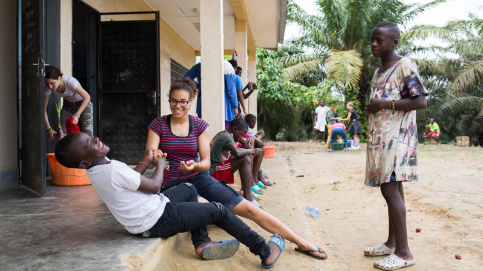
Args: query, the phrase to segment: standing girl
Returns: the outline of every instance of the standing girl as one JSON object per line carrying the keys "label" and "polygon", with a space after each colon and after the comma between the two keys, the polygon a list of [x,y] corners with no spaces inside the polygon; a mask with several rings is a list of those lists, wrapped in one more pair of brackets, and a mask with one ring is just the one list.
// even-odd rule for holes
{"label": "standing girl", "polygon": [[[52,128],[49,122],[47,112],[47,108],[49,97],[52,92],[59,98],[54,97],[54,102],[57,98],[56,106],[60,107],[60,97],[64,97],[64,100],[60,116],[60,125],[65,126],[65,122],[69,117],[73,117],[72,124],[76,124],[81,120],[82,130],[91,136],[93,136],[93,125],[92,104],[90,101],[90,95],[83,89],[78,80],[73,77],[63,75],[59,68],[53,66],[46,66],[45,71],[44,84],[45,82],[44,97],[44,110],[46,130],[50,141],[54,140],[54,135],[57,134],[56,129]],[[62,129],[62,134],[66,134],[65,127],[58,127]],[[62,139],[62,135],[58,135],[58,140]]]}
{"label": "standing girl", "polygon": [[359,137],[362,133],[362,129],[359,122],[358,118],[358,114],[356,110],[354,108],[354,103],[352,102],[347,103],[347,108],[349,111],[347,118],[343,119],[340,120],[343,121],[348,121],[349,119],[349,126],[348,131],[354,140],[355,145],[355,149],[359,149]]}

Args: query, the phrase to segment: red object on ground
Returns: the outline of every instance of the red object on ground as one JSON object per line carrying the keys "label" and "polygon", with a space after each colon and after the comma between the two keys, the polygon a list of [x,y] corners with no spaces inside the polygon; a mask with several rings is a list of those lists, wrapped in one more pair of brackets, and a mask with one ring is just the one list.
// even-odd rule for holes
{"label": "red object on ground", "polygon": [[416,231],[417,232],[421,232],[421,228],[417,228]]}
{"label": "red object on ground", "polygon": [[265,146],[264,149],[265,150],[264,157],[267,158],[273,158],[275,155],[275,150],[276,146]]}
{"label": "red object on ground", "polygon": [[456,259],[460,260],[462,257],[460,255],[456,254],[455,257]]}
{"label": "red object on ground", "polygon": [[212,175],[216,180],[221,181],[223,180],[227,182],[227,184],[233,184],[234,182],[234,177],[232,172],[230,162],[230,158],[222,163],[218,164],[216,167],[215,173]]}
{"label": "red object on ground", "polygon": [[71,117],[66,120],[65,125],[67,130],[67,134],[73,133],[76,132],[80,132],[80,130],[77,124],[73,124],[73,117]]}

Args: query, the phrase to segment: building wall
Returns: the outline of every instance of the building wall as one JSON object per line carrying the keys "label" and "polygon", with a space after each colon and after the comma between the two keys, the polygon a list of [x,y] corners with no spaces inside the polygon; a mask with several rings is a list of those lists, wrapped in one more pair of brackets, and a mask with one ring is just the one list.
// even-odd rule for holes
{"label": "building wall", "polygon": [[0,28],[0,63],[2,63],[3,68],[0,74],[0,80],[2,83],[0,90],[1,99],[0,100],[0,126],[2,130],[0,138],[0,189],[5,189],[19,186],[18,162],[18,120],[17,116],[18,94],[17,85],[18,80],[17,75],[17,16],[18,12],[17,5],[17,1],[0,1],[0,25],[4,26]]}
{"label": "building wall", "polygon": [[[164,21],[160,17],[160,70],[161,92],[160,98],[161,110],[161,115],[170,114],[167,95],[171,81],[171,73],[170,60],[173,59],[188,69],[195,64],[196,58],[194,49],[185,41]],[[72,74],[72,0],[63,0],[61,3],[61,67],[66,74]],[[83,2],[100,12],[121,12],[144,11],[149,11],[153,10],[142,0],[84,0]],[[129,19],[142,18],[150,15],[136,15]],[[190,111],[195,112],[194,105]],[[101,18],[102,20],[107,19],[114,16],[107,18]],[[125,15],[122,19],[128,19]]]}

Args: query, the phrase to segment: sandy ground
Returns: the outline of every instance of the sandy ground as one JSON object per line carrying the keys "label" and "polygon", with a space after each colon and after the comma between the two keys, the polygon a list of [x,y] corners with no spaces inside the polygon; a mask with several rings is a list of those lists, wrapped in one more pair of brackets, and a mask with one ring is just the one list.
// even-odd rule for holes
{"label": "sandy ground", "polygon": [[[382,257],[371,258],[363,255],[364,247],[384,242],[387,235],[387,208],[379,188],[372,188],[363,185],[366,158],[365,145],[359,151],[327,153],[321,143],[285,142],[267,143],[277,146],[275,158],[265,159],[263,166],[275,185],[267,189],[260,202],[265,209],[285,223],[305,239],[325,249],[329,256],[325,262],[294,252],[296,245],[289,242],[275,266],[275,270],[374,270],[373,261]],[[472,147],[468,148],[443,145],[439,146],[421,146],[419,156],[419,182],[405,183],[408,235],[411,250],[416,258],[416,265],[403,270],[483,270],[483,206],[483,148]],[[241,245],[238,253],[229,259],[213,261],[200,260],[194,253],[190,240],[186,240],[175,255],[171,257],[167,270],[262,270],[259,258],[251,254],[246,246]],[[229,235],[216,227],[208,227],[213,240],[231,239]],[[311,204],[322,210],[322,215],[315,219],[304,214],[304,207]],[[268,240],[271,235],[251,221],[244,219],[252,228]],[[462,255],[462,260],[455,259],[455,254]],[[419,233],[415,232],[416,227],[423,230]],[[335,186],[330,181],[340,181]]]}

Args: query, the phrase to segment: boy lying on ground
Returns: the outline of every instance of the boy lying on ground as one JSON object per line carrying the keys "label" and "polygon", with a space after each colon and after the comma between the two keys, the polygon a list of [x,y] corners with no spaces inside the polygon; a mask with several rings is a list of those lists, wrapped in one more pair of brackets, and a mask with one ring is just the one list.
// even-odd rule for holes
{"label": "boy lying on ground", "polygon": [[[160,151],[149,149],[141,162],[133,169],[121,162],[114,160],[109,160],[106,156],[110,149],[97,138],[80,132],[67,135],[56,145],[55,156],[62,165],[71,168],[80,168],[87,169],[87,176],[99,195],[116,219],[132,234],[141,234],[145,237],[169,237],[181,232],[191,231],[193,244],[197,255],[205,259],[220,259],[230,257],[237,251],[239,244],[236,240],[217,242],[211,241],[206,230],[207,225],[215,224],[247,246],[253,254],[259,255],[262,261],[262,266],[268,268],[273,266],[281,253],[285,245],[284,237],[279,234],[274,234],[268,243],[220,203],[198,203],[196,188],[189,183],[184,183],[167,190],[163,193],[159,193],[163,179],[164,169],[170,169]],[[151,178],[147,178],[139,173],[152,164],[156,166],[155,172]]]}

